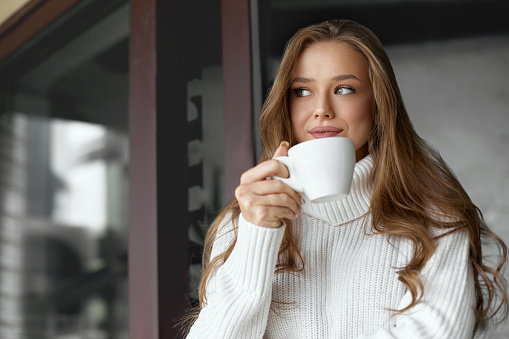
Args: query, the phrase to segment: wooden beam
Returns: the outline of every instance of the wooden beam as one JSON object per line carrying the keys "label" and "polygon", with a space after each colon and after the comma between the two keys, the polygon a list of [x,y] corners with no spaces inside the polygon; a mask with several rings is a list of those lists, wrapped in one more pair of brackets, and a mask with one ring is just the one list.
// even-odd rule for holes
{"label": "wooden beam", "polygon": [[157,0],[131,0],[131,28],[129,62],[130,66],[130,87],[129,91],[130,119],[130,219],[129,252],[129,302],[130,306],[129,333],[132,338],[159,339],[158,285],[157,228],[157,157],[156,138],[157,106],[156,102],[157,94],[156,81],[157,77],[156,20]]}
{"label": "wooden beam", "polygon": [[224,92],[225,145],[226,169],[226,193],[232,195],[239,183],[239,179],[242,173],[253,166],[255,162],[252,114],[251,69],[250,27],[249,6],[249,0],[221,0],[222,9],[223,80]]}
{"label": "wooden beam", "polygon": [[200,76],[201,67],[196,42],[201,36],[193,20],[199,9],[197,1],[141,0],[131,0],[130,81],[130,178],[131,182],[130,199],[130,236],[129,259],[130,307],[130,337],[147,339],[180,338],[182,333],[179,323],[189,307],[188,290],[188,238],[189,216],[188,207],[189,171],[187,155],[188,139],[187,104],[187,82]]}
{"label": "wooden beam", "polygon": [[40,32],[75,5],[82,0],[68,0],[64,1],[58,0],[32,0],[24,6],[10,18],[3,23],[0,27],[0,62],[2,61]]}
{"label": "wooden beam", "polygon": [[26,16],[32,12],[46,0],[30,0],[25,3],[16,9],[8,16],[5,19],[0,25],[0,36],[17,24]]}

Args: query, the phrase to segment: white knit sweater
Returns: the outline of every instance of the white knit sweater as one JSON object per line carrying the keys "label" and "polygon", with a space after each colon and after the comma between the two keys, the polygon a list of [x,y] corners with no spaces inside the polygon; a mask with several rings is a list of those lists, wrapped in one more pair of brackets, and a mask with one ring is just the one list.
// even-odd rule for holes
{"label": "white knit sweater", "polygon": [[[394,316],[390,309],[401,309],[408,305],[412,298],[398,278],[398,268],[404,267],[413,254],[413,247],[409,241],[372,233],[370,227],[371,217],[368,213],[371,192],[366,179],[372,167],[372,158],[368,156],[356,164],[350,195],[339,202],[302,205],[303,214],[293,221],[294,234],[298,234],[300,250],[304,261],[304,270],[300,272],[274,273],[280,245],[286,228],[269,229],[249,223],[240,215],[238,222],[238,236],[236,245],[229,258],[210,279],[207,286],[207,302],[187,338],[343,338],[454,339],[471,338],[475,320],[474,314],[475,296],[473,278],[468,259],[469,246],[467,236],[461,231],[439,238],[436,251],[419,276],[424,284],[424,297],[422,302],[403,314]],[[232,226],[227,224],[213,246],[212,257],[225,249],[231,240],[233,232],[226,233]]]}

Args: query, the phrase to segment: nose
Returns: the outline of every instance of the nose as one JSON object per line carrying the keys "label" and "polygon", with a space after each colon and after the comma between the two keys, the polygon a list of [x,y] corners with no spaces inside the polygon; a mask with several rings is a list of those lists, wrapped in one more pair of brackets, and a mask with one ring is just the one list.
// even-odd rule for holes
{"label": "nose", "polygon": [[318,119],[333,119],[335,116],[335,114],[329,99],[327,96],[323,95],[324,96],[319,96],[317,97],[315,106],[314,111],[314,117]]}

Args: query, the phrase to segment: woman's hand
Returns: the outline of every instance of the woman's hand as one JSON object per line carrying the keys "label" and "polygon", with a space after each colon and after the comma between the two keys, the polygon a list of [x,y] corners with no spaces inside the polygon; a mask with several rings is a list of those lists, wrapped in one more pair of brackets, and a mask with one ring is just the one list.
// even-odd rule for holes
{"label": "woman's hand", "polygon": [[269,228],[275,228],[283,225],[282,220],[284,218],[293,219],[300,214],[301,198],[299,194],[286,184],[279,180],[272,180],[271,176],[277,176],[286,178],[290,176],[286,167],[274,158],[287,155],[289,146],[288,142],[282,142],[274,154],[273,159],[260,163],[255,167],[243,173],[241,177],[240,184],[234,192],[244,218],[248,221],[256,225]]}

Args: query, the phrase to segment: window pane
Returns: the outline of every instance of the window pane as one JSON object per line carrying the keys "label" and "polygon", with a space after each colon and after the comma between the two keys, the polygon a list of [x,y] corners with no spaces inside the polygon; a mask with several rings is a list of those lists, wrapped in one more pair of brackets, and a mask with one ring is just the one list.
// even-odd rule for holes
{"label": "window pane", "polygon": [[127,260],[128,220],[128,140],[128,57],[129,7],[127,3],[99,21],[47,57],[3,91],[3,106],[0,118],[0,182],[2,189],[0,228],[0,338],[127,338],[128,306]]}
{"label": "window pane", "polygon": [[190,73],[198,75],[187,83],[187,118],[189,125],[188,157],[189,175],[189,196],[188,207],[190,224],[189,229],[189,234],[191,258],[189,268],[190,300],[193,305],[197,305],[198,293],[197,289],[201,276],[201,260],[202,248],[206,232],[210,224],[228,199],[225,189],[225,159],[223,86],[221,50],[221,2],[217,0],[204,2],[201,9],[197,14],[202,31],[207,31],[207,35],[201,35],[196,52],[206,56],[190,66]]}

